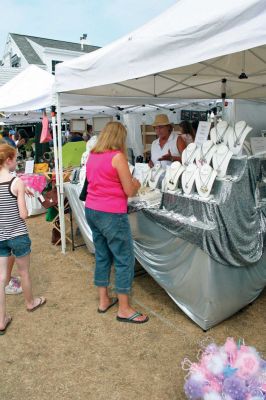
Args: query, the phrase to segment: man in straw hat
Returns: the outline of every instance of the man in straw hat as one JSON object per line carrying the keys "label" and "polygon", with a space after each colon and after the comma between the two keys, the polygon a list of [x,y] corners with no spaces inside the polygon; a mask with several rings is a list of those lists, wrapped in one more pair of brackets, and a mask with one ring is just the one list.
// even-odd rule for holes
{"label": "man in straw hat", "polygon": [[181,161],[181,153],[183,149],[178,149],[178,134],[173,131],[173,126],[170,122],[166,114],[160,114],[155,117],[155,121],[152,125],[154,128],[158,138],[152,142],[151,151],[151,159],[149,163],[150,167],[153,167],[156,162],[160,161],[163,167],[170,165],[174,161]]}

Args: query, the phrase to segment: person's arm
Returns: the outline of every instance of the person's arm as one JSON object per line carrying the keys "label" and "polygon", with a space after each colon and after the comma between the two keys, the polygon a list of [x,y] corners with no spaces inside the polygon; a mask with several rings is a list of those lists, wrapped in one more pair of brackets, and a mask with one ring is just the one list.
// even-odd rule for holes
{"label": "person's arm", "polygon": [[28,211],[26,206],[25,195],[25,187],[24,183],[21,179],[17,179],[16,184],[14,190],[16,192],[18,205],[19,213],[19,214],[22,219],[26,219],[28,216]]}
{"label": "person's arm", "polygon": [[129,169],[127,160],[124,154],[122,153],[118,153],[113,157],[112,162],[112,166],[117,170],[119,178],[125,193],[128,197],[131,197],[135,195],[140,187],[140,182],[136,179],[134,177],[133,179]]}
{"label": "person's arm", "polygon": [[177,139],[177,148],[180,154],[181,156],[182,154],[182,153],[187,146],[187,145],[181,136],[179,135]]}
{"label": "person's arm", "polygon": [[168,150],[168,153],[163,155],[163,156],[158,159],[158,161],[170,161],[172,162],[177,161],[181,161],[181,157],[179,156],[174,156],[172,155],[170,150]]}
{"label": "person's arm", "polygon": [[26,143],[25,139],[23,138],[19,140],[17,144],[17,147],[20,147]]}

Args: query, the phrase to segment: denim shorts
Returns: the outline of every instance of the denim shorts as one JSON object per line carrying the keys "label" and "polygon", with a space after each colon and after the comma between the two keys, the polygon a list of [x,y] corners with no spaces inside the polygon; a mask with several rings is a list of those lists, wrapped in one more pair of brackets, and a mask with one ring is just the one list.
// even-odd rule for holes
{"label": "denim shorts", "polygon": [[24,234],[11,239],[0,241],[0,257],[7,257],[11,255],[11,254],[18,258],[28,255],[31,251],[31,241],[28,234]]}

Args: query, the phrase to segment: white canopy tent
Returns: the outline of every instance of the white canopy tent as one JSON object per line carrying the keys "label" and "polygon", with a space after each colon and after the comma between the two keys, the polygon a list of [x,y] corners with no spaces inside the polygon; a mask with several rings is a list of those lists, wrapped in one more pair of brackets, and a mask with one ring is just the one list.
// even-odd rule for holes
{"label": "white canopy tent", "polygon": [[227,0],[213,4],[212,0],[202,0],[198,2],[191,0],[179,0],[176,4],[142,27],[114,42],[94,52],[56,66],[55,83],[59,121],[61,105],[109,104],[135,104],[141,98],[143,103],[168,103],[179,98],[187,99],[214,98],[266,98],[266,0],[241,0],[234,2]]}
{"label": "white canopy tent", "polygon": [[[105,47],[70,61],[56,65],[56,91],[74,95],[72,101],[79,102],[83,96],[83,104],[91,100],[90,96],[85,99],[84,95],[97,97],[97,105],[106,100],[121,104],[137,97],[149,98],[149,102],[164,98],[219,98],[225,88],[221,88],[221,80],[226,78],[226,94],[228,98],[259,98],[266,97],[266,0],[239,0],[235,2],[227,0],[213,4],[212,0],[203,0],[199,2],[192,0],[180,0],[165,12],[142,27]],[[70,100],[67,96],[62,96],[61,105]]]}
{"label": "white canopy tent", "polygon": [[34,110],[37,110],[49,107],[53,104],[53,92],[54,76],[44,70],[39,68],[34,65],[30,65],[30,66],[17,75],[0,88],[0,111],[15,112]]}

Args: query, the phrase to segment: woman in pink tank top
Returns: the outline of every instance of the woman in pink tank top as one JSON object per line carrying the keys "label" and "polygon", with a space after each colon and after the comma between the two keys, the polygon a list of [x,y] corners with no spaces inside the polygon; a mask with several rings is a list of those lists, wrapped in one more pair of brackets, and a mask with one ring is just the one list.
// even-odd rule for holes
{"label": "woman in pink tank top", "polygon": [[[86,173],[88,184],[87,195],[85,205],[85,215],[92,232],[95,249],[96,268],[95,269],[94,282],[99,292],[99,313],[104,313],[118,302],[117,320],[121,322],[127,322],[140,324],[148,321],[148,317],[133,309],[129,303],[129,296],[134,275],[134,267],[135,261],[132,236],[127,214],[127,198],[136,194],[141,184],[131,175],[128,165],[126,154],[126,129],[120,122],[109,122],[100,133],[97,143],[91,151],[86,167]],[[113,262],[115,267],[115,290],[118,298],[110,298],[108,291],[111,267]]]}

